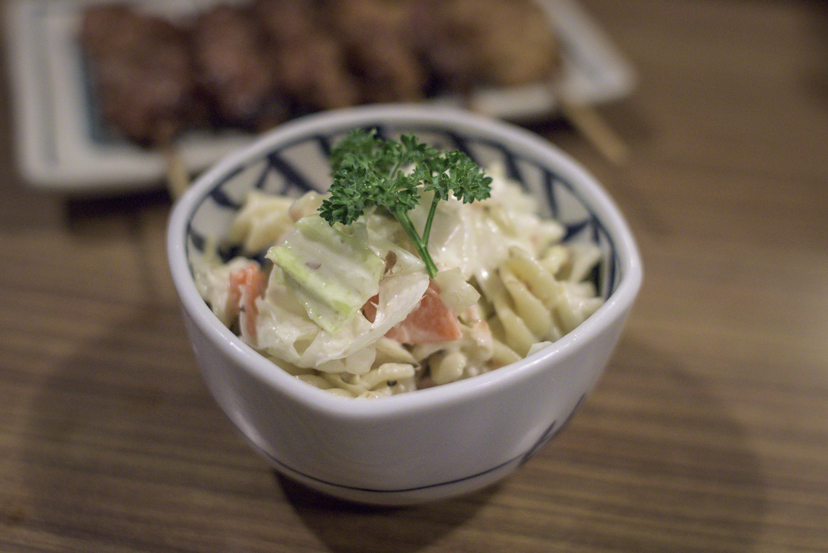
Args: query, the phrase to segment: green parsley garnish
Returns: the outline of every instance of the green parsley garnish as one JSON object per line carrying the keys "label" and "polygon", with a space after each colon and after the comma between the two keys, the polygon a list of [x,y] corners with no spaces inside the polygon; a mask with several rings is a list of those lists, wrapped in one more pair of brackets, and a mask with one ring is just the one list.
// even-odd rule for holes
{"label": "green parsley garnish", "polygon": [[[457,150],[443,152],[421,142],[412,134],[401,135],[400,141],[380,139],[373,131],[354,130],[333,149],[331,156],[333,180],[329,190],[330,196],[324,200],[319,210],[320,215],[331,225],[338,223],[349,225],[358,219],[366,209],[375,206],[385,208],[398,220],[425,264],[431,278],[437,274],[437,268],[428,250],[429,236],[438,201],[448,199],[450,194],[465,203],[488,198],[491,192],[491,177],[485,176],[482,170],[462,152]],[[422,192],[434,192],[422,235],[418,233],[407,213],[419,204]]]}

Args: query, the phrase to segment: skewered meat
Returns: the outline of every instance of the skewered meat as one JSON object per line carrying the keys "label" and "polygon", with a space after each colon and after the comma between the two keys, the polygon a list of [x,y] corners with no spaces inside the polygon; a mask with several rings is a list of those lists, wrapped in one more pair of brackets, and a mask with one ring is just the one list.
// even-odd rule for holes
{"label": "skewered meat", "polygon": [[410,25],[413,2],[405,0],[335,0],[327,4],[327,17],[331,27],[346,49],[350,67],[361,78],[361,101],[366,103],[423,100],[426,88],[427,76],[416,51],[412,48],[413,40],[410,34]]}
{"label": "skewered meat", "polygon": [[264,27],[271,41],[278,46],[286,45],[304,40],[305,38],[314,34],[319,31],[318,10],[318,1],[314,0],[252,0],[252,10],[258,20]]}
{"label": "skewered meat", "polygon": [[560,50],[555,36],[541,7],[534,0],[417,0],[422,2],[418,16],[421,30],[419,49],[433,71],[452,86],[465,88],[473,84],[485,84],[508,87],[544,80],[554,73],[560,62]]}
{"label": "skewered meat", "polygon": [[247,8],[220,4],[200,15],[194,23],[192,33],[192,47],[198,82],[205,89],[218,122],[222,124],[260,130],[282,121],[287,117],[287,109],[284,101],[279,97],[275,81],[275,73],[265,34],[253,19],[253,15]]}
{"label": "skewered meat", "polygon": [[81,31],[81,43],[91,59],[91,67],[104,119],[128,138],[142,145],[168,144],[179,131],[199,120],[203,112],[198,106],[195,81],[186,32],[168,20],[119,5],[95,5],[86,10]]}
{"label": "skewered meat", "polygon": [[132,140],[147,146],[167,146],[179,132],[210,123],[261,131],[295,114],[377,102],[418,101],[442,92],[466,93],[479,84],[509,87],[548,79],[557,69],[561,53],[547,17],[535,0],[251,0],[216,5],[187,22],[175,23],[142,11],[137,4],[93,4],[85,10],[80,40],[89,59],[104,120]]}
{"label": "skewered meat", "polygon": [[344,54],[339,44],[329,36],[321,33],[304,40],[281,47],[274,54],[279,77],[279,85],[286,96],[292,100],[299,110],[322,110],[342,108],[354,105],[359,102],[359,90],[356,78],[346,70]]}
{"label": "skewered meat", "polygon": [[325,110],[352,106],[359,102],[357,79],[348,71],[344,51],[341,45],[327,30],[320,20],[314,2],[307,0],[257,0],[252,4],[257,21],[262,25],[271,45],[269,51],[273,61],[275,83],[280,91],[299,109]]}

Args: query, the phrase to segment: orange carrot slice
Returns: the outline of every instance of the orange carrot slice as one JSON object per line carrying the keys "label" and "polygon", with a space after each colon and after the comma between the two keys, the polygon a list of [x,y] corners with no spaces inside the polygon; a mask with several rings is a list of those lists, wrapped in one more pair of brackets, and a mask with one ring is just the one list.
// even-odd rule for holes
{"label": "orange carrot slice", "polygon": [[439,296],[439,290],[432,280],[419,304],[404,320],[386,333],[386,337],[404,344],[413,345],[457,340],[462,337],[462,333],[459,321],[455,313],[445,305]]}
{"label": "orange carrot slice", "polygon": [[228,308],[232,310],[233,319],[243,311],[245,315],[244,319],[245,329],[249,335],[255,338],[256,334],[256,322],[258,315],[258,308],[256,304],[256,299],[263,295],[267,280],[266,276],[255,262],[248,266],[231,272],[229,276],[229,297]]}

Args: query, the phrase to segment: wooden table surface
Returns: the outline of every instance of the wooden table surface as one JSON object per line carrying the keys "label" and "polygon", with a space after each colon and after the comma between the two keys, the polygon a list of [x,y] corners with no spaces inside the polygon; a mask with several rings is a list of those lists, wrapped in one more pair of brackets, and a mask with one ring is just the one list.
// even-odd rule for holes
{"label": "wooden table surface", "polygon": [[669,0],[583,0],[583,5],[636,66],[639,80],[633,95],[600,110],[629,146],[633,155],[623,168],[610,164],[565,122],[547,122],[531,127],[572,154],[600,179],[619,203],[637,235],[645,264],[645,282],[624,336],[602,380],[567,429],[507,480],[475,495],[415,508],[379,509],[341,504],[278,478],[236,435],[203,386],[187,339],[166,265],[164,237],[170,202],[162,188],[132,195],[92,199],[59,197],[27,187],[15,165],[6,71],[0,93],[0,551],[6,552],[320,552],[567,552],[618,551],[713,552],[828,551],[828,3],[799,1]]}

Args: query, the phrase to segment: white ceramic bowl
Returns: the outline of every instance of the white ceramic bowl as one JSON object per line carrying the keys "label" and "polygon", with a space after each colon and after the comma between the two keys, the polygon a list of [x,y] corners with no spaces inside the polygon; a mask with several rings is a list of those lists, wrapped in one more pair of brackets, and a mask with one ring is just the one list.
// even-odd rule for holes
{"label": "white ceramic bowl", "polygon": [[[613,351],[641,283],[643,269],[634,239],[620,212],[604,190],[582,167],[542,138],[515,126],[452,109],[385,105],[318,114],[283,125],[223,161],[201,176],[176,204],[168,228],[169,263],[199,365],[210,391],[233,425],[279,472],[312,488],[348,500],[377,504],[402,505],[446,498],[478,490],[506,476],[536,452],[561,429],[597,381]],[[355,127],[375,127],[388,136],[410,131],[438,146],[463,149],[482,166],[497,160],[537,198],[540,209],[567,225],[569,239],[597,243],[603,255],[596,280],[606,303],[579,327],[549,347],[517,363],[471,379],[378,400],[359,400],[338,398],[295,379],[247,346],[215,317],[195,288],[191,268],[209,238],[221,239],[247,191],[253,188],[294,195],[310,188],[324,189],[329,181],[327,158],[332,143]]]}

